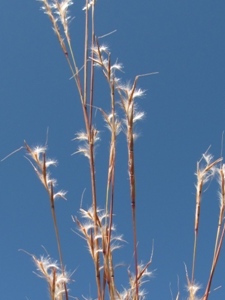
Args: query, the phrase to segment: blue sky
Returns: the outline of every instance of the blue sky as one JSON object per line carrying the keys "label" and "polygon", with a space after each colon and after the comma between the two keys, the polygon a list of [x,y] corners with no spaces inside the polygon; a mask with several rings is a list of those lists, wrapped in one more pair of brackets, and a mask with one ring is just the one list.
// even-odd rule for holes
{"label": "blue sky", "polygon": [[[144,286],[148,292],[147,299],[171,299],[170,284],[175,298],[178,275],[180,291],[185,299],[185,278],[184,261],[191,273],[195,196],[195,179],[196,163],[211,144],[210,152],[217,158],[221,155],[221,140],[225,125],[225,40],[224,1],[199,0],[179,1],[164,0],[120,1],[98,0],[96,7],[96,34],[100,36],[117,29],[116,33],[105,38],[104,42],[111,50],[113,59],[124,64],[124,82],[134,79],[135,75],[158,71],[158,75],[141,78],[137,85],[148,91],[139,104],[146,114],[145,120],[136,127],[140,136],[136,143],[137,209],[139,256],[146,262],[149,258],[154,239],[154,253],[152,267],[155,276]],[[57,201],[57,210],[66,266],[71,271],[76,270],[73,276],[74,281],[70,287],[72,295],[81,299],[81,295],[94,296],[95,288],[92,265],[83,240],[73,232],[76,228],[70,215],[77,215],[84,188],[83,208],[90,206],[90,192],[87,160],[79,155],[71,156],[78,144],[72,141],[75,133],[84,128],[78,95],[70,76],[70,72],[47,17],[40,10],[40,2],[24,0],[13,3],[6,1],[2,2],[0,61],[0,102],[0,159],[24,144],[24,139],[32,146],[45,144],[47,127],[49,129],[48,142],[49,156],[58,160],[59,164],[52,172],[58,183],[59,187],[68,191],[67,201]],[[0,227],[1,245],[0,266],[2,279],[0,283],[1,294],[4,300],[19,299],[48,299],[45,282],[34,275],[35,267],[30,257],[18,249],[23,249],[38,256],[44,253],[42,244],[53,258],[57,259],[56,245],[47,195],[21,150],[0,164],[1,192]],[[118,270],[118,286],[127,286],[126,268],[132,262],[132,248],[128,178],[126,166],[126,149],[122,136],[118,140],[119,154],[117,168],[115,218],[118,232],[123,234],[128,243],[116,254],[116,262],[123,262],[125,267]],[[217,183],[214,181],[208,185],[204,195],[196,271],[196,280],[204,287],[209,273],[218,209]],[[80,67],[82,64],[83,26],[84,13],[81,9],[84,1],[76,1],[69,12],[74,18],[70,26],[73,45]],[[104,197],[104,180],[107,158],[107,130],[101,127],[102,140],[97,149],[97,170],[99,198]],[[225,294],[225,257],[223,248],[212,288],[222,287],[212,293],[210,299],[223,299]],[[96,98],[96,105],[106,107],[107,90],[104,86]],[[101,116],[97,111],[95,117],[97,123]]]}

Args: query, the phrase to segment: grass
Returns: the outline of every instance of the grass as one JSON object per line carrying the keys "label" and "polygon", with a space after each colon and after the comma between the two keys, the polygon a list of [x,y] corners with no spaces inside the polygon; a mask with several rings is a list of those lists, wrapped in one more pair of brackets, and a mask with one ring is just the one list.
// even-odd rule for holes
{"label": "grass", "polygon": [[[81,109],[79,113],[83,116],[85,130],[76,133],[74,140],[79,144],[74,154],[83,154],[89,165],[90,186],[92,198],[90,209],[80,209],[81,217],[73,217],[73,221],[76,225],[80,236],[86,241],[87,247],[93,262],[97,294],[92,297],[99,300],[108,299],[138,300],[151,298],[142,287],[146,279],[152,275],[151,264],[153,257],[153,249],[150,255],[150,260],[144,264],[139,263],[137,228],[136,211],[137,207],[136,186],[135,140],[137,136],[135,130],[135,124],[144,117],[144,113],[138,109],[138,99],[145,95],[145,91],[136,86],[143,76],[149,76],[155,73],[137,75],[130,84],[124,84],[122,79],[118,77],[123,68],[122,64],[112,61],[110,51],[107,46],[101,43],[95,31],[95,17],[96,1],[87,1],[84,8],[85,18],[85,30],[83,52],[83,66],[78,66],[76,55],[73,49],[70,33],[69,24],[70,20],[69,7],[73,4],[71,0],[53,1],[41,0],[42,10],[48,16],[71,73],[72,78],[78,91]],[[187,281],[187,300],[206,300],[210,298],[212,281],[218,262],[224,237],[225,228],[224,219],[225,203],[224,180],[224,166],[221,158],[214,160],[212,156],[206,152],[197,164],[196,177],[196,202],[192,267],[190,277],[186,266],[185,268]],[[48,195],[57,244],[59,264],[50,258],[50,256],[38,258],[32,255],[40,276],[44,278],[48,285],[50,300],[72,299],[68,285],[72,280],[72,275],[65,268],[55,208],[55,198],[66,198],[66,191],[56,191],[56,181],[51,177],[49,169],[58,163],[54,160],[48,159],[47,154],[47,145],[33,148],[25,141],[25,148],[27,152],[27,157]],[[115,196],[117,140],[119,134],[123,135],[127,146],[127,159],[126,163],[128,171],[132,222],[133,250],[133,271],[128,270],[128,277],[129,287],[121,292],[116,279],[114,256],[114,251],[119,249],[124,240],[122,236],[117,234],[114,223],[114,205],[118,200]],[[220,194],[220,205],[217,229],[210,271],[203,295],[198,297],[199,286],[195,280],[196,258],[201,212],[201,207],[203,192],[206,184],[216,176],[219,178]],[[98,206],[101,202],[98,198],[97,188],[95,148],[100,139],[100,129],[96,128],[93,114],[94,109],[99,111],[110,133],[108,155],[107,176],[101,184],[105,186],[106,193],[103,207]],[[109,108],[107,112],[96,103],[96,69],[100,69],[103,75],[102,79],[107,83],[109,90]],[[181,299],[179,290],[176,296],[176,300]]]}

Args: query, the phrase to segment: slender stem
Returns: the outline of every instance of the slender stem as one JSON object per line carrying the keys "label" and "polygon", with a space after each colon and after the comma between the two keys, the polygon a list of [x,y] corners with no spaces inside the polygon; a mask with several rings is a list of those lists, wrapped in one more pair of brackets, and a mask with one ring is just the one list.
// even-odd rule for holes
{"label": "slender stem", "polygon": [[[70,52],[72,59],[72,64],[71,62],[68,55],[66,55],[67,62],[68,64],[74,79],[78,90],[79,96],[82,104],[84,102],[84,98],[81,85],[79,73],[79,70],[76,63],[75,56],[72,49],[70,41],[68,41],[68,45],[70,50]],[[73,63],[73,67],[72,65]]]}
{"label": "slender stem", "polygon": [[220,188],[221,192],[220,197],[220,211],[218,221],[217,232],[215,244],[214,251],[214,259],[215,257],[216,252],[218,245],[218,243],[222,228],[222,224],[224,215],[225,207],[225,190],[224,173],[222,168],[220,168]]}
{"label": "slender stem", "polygon": [[[93,55],[93,51],[91,51],[91,64],[90,69],[91,74],[90,85],[90,109],[89,114],[90,124],[92,124],[93,106],[94,88],[94,66]],[[92,38],[91,42],[92,48],[94,47],[95,43],[95,13],[94,15],[95,9],[95,5],[92,5],[92,20],[91,18],[92,24],[92,35],[91,33]]]}
{"label": "slender stem", "polygon": [[[54,198],[53,184],[51,182],[50,189],[50,202],[51,210],[54,226],[56,238],[58,251],[60,262],[61,268],[63,275],[65,274],[65,270],[63,262],[63,258],[61,246],[60,240],[58,227],[56,215],[55,211]],[[68,300],[68,292],[66,283],[64,281],[65,296],[66,300]]]}
{"label": "slender stem", "polygon": [[128,131],[128,161],[129,161],[128,165],[129,169],[130,187],[131,202],[132,212],[133,233],[134,253],[135,273],[135,284],[136,290],[135,299],[137,300],[138,298],[138,292],[139,288],[138,283],[138,263],[137,244],[136,223],[136,193],[135,178],[134,157],[134,150],[133,131],[132,124],[130,124]]}
{"label": "slender stem", "polygon": [[[91,178],[92,200],[92,205],[94,217],[94,246],[95,250],[94,255],[94,261],[95,267],[96,279],[98,294],[98,300],[102,299],[101,286],[100,265],[99,254],[98,247],[99,249],[97,234],[98,236],[98,226],[97,222],[98,218],[97,211],[96,185],[95,170],[94,147],[94,133],[92,125],[92,118],[89,116],[92,112],[92,107],[88,115],[87,106],[87,91],[88,69],[88,42],[89,38],[88,33],[88,0],[86,0],[86,8],[85,31],[85,38],[84,61],[84,100],[82,105],[86,130],[88,136],[89,150],[89,156],[90,174]],[[91,74],[91,92],[90,99],[91,107],[93,102],[93,71]],[[92,5],[92,33],[94,30],[93,24],[94,10],[94,5]],[[93,39],[93,33],[91,38]],[[92,67],[93,69],[93,64]]]}
{"label": "slender stem", "polygon": [[98,236],[98,226],[97,222],[98,218],[97,213],[97,207],[96,188],[95,170],[94,155],[94,146],[92,142],[93,141],[89,141],[90,161],[91,184],[92,192],[92,204],[94,216],[94,232],[95,240],[94,238],[95,250],[95,255],[94,260],[95,264],[96,280],[98,292],[98,299],[102,299],[101,292],[101,284],[100,267],[99,254],[98,247],[99,249],[97,234]]}
{"label": "slender stem", "polygon": [[225,202],[224,183],[224,173],[222,167],[220,170],[220,187],[221,189],[220,210],[218,222],[217,232],[215,244],[214,253],[211,269],[209,277],[203,300],[207,300],[210,293],[210,289],[211,287],[212,281],[217,264],[222,246],[223,241],[225,232],[225,224],[222,226],[224,216],[225,206]]}
{"label": "slender stem", "polygon": [[220,253],[220,252],[222,248],[222,244],[224,239],[225,231],[225,224],[224,224],[220,239],[215,256],[213,260],[212,267],[211,269],[209,278],[205,292],[203,300],[207,300],[210,293],[210,290],[214,273],[216,268]]}
{"label": "slender stem", "polygon": [[84,52],[84,94],[83,103],[86,107],[87,99],[87,89],[88,71],[88,40],[89,34],[88,36],[89,13],[87,8],[88,6],[88,0],[86,0],[86,6],[85,23],[85,35]]}
{"label": "slender stem", "polygon": [[[199,224],[201,199],[203,183],[203,180],[199,179],[197,183],[196,200],[195,220],[194,231],[194,240],[193,253],[192,270],[192,275],[191,280],[193,284],[194,281],[194,276],[196,259],[197,245],[198,232]],[[199,165],[197,168],[197,173],[198,171]]]}

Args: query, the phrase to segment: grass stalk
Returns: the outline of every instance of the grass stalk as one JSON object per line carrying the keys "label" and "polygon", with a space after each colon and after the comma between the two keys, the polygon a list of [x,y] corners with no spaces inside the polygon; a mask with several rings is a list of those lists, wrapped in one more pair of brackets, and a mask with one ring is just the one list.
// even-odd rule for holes
{"label": "grass stalk", "polygon": [[[53,222],[58,251],[59,258],[61,269],[64,276],[65,274],[65,270],[63,261],[63,257],[58,227],[55,209],[55,204],[54,204],[56,196],[58,196],[65,199],[65,195],[63,192],[59,192],[57,195],[54,191],[53,183],[54,185],[54,180],[49,178],[48,171],[47,173],[48,164],[53,164],[57,163],[53,161],[47,162],[46,157],[46,148],[38,149],[39,148],[33,149],[25,142],[25,147],[28,153],[32,158],[36,164],[36,166],[28,159],[31,163],[34,169],[40,180],[44,186],[48,194],[50,202],[50,205]],[[65,281],[64,283],[65,299],[68,300],[68,291],[67,286]],[[55,297],[51,299],[55,300]],[[40,155],[42,155],[41,159]],[[54,283],[52,286],[54,287]],[[53,290],[51,293],[52,294]]]}
{"label": "grass stalk", "polygon": [[[91,206],[88,210],[80,209],[82,221],[76,217],[72,217],[81,235],[86,242],[92,259],[98,300],[144,300],[145,296],[141,288],[144,278],[151,275],[148,269],[152,262],[153,251],[147,264],[139,264],[137,233],[137,207],[136,182],[135,123],[144,116],[144,112],[138,112],[136,98],[143,96],[144,91],[136,87],[140,77],[152,75],[157,73],[150,73],[136,76],[132,84],[122,84],[121,79],[117,77],[117,72],[122,70],[122,63],[112,63],[112,56],[107,46],[99,45],[99,39],[95,31],[95,8],[96,0],[85,0],[84,37],[82,38],[83,48],[82,65],[79,69],[70,37],[68,7],[73,4],[71,0],[40,0],[43,4],[42,9],[49,18],[56,36],[67,62],[78,92],[84,126],[84,132],[77,133],[75,139],[84,143],[75,153],[81,153],[88,159],[91,196]],[[123,242],[122,236],[115,235],[114,217],[115,195],[117,144],[117,136],[122,128],[125,133],[127,149],[127,165],[129,177],[129,187],[131,210],[131,228],[133,240],[133,253],[134,259],[132,265],[133,273],[128,268],[129,287],[121,293],[117,287],[115,277],[114,250],[120,247],[115,242]],[[215,160],[206,152],[197,163],[194,229],[194,236],[190,279],[185,265],[188,295],[188,300],[196,300],[199,287],[195,282],[195,276],[200,223],[200,219],[202,212],[202,203],[204,188],[207,182],[211,180],[215,174],[219,173],[220,193],[220,205],[214,249],[211,266],[204,294],[201,300],[208,300],[211,293],[211,288],[215,272],[220,256],[225,233],[225,224],[224,220],[225,210],[225,168],[223,164],[218,169],[217,164],[221,162],[222,158]],[[65,199],[65,191],[54,192],[56,181],[50,177],[49,166],[56,165],[56,161],[50,160],[46,157],[47,146],[32,148],[25,141],[25,148],[29,157],[27,157],[39,179],[48,193],[59,259],[59,264],[51,261],[50,257],[38,259],[32,254],[32,257],[42,277],[47,281],[51,300],[69,300],[67,285],[69,278],[64,265],[55,205],[55,199],[59,197]],[[105,203],[102,211],[98,206],[100,202],[97,187],[95,148],[96,143],[99,139],[99,130],[95,129],[93,111],[94,107],[99,110],[110,132],[106,180],[103,184],[105,188]],[[109,114],[101,107],[96,107],[96,92],[95,67],[100,67],[109,89]],[[176,300],[180,298],[180,291],[176,295]],[[116,101],[119,97],[119,105]]]}
{"label": "grass stalk", "polygon": [[[75,139],[86,144],[78,149],[77,153],[83,153],[88,159],[91,190],[91,209],[87,210],[81,209],[82,217],[90,222],[84,223],[76,218],[72,218],[76,223],[81,234],[86,242],[93,261],[98,300],[104,300],[108,297],[112,300],[140,300],[144,298],[141,288],[144,277],[150,275],[148,268],[152,261],[152,256],[147,264],[143,265],[138,264],[137,222],[136,218],[137,210],[135,155],[135,123],[143,117],[143,113],[137,111],[136,98],[143,95],[144,91],[137,88],[138,78],[157,73],[152,73],[136,76],[131,86],[121,84],[121,80],[116,77],[116,72],[122,70],[122,65],[117,62],[113,64],[111,60],[111,54],[106,46],[100,46],[95,31],[95,1],[85,0],[85,7],[83,65],[79,70],[70,40],[68,7],[72,4],[72,0],[55,0],[51,3],[47,0],[41,0],[44,4],[43,8],[53,24],[53,28],[67,61],[77,88],[81,104],[84,126],[84,132],[78,133]],[[122,241],[122,237],[114,236],[115,229],[114,224],[115,178],[117,148],[116,147],[117,136],[121,130],[122,124],[120,120],[121,110],[118,109],[119,105],[125,117],[125,135],[127,146],[130,200],[131,208],[134,262],[133,261],[134,275],[128,271],[130,282],[130,288],[125,289],[124,293],[120,293],[116,287],[113,251],[117,248],[113,240]],[[95,66],[100,66],[108,84],[110,93],[110,113],[106,113],[102,108],[98,108],[110,131],[110,144],[108,156],[108,166],[106,182],[106,195],[104,213],[98,208],[99,202],[96,181],[95,145],[98,139],[98,130],[94,127],[93,112],[95,105]],[[48,162],[46,158],[45,150],[36,152],[25,143],[27,150],[35,162],[33,166],[41,181],[48,192],[55,232],[60,264],[65,275],[54,201],[57,194],[54,190],[54,181],[49,179],[48,169]],[[212,162],[207,161],[206,167],[202,170],[198,164],[197,171],[196,213],[194,229],[195,233],[192,268],[192,274],[190,284],[193,284],[196,260],[196,253],[202,193],[203,187],[211,175],[212,170],[219,160]],[[208,291],[210,291],[211,280],[217,263],[225,229],[221,232],[222,217],[224,213],[224,207],[220,218],[215,246],[214,258]],[[51,274],[46,274],[47,281],[50,282],[50,295],[53,300],[56,292],[57,272],[57,266],[54,266]],[[41,261],[35,261],[40,267],[42,274],[46,272]],[[69,298],[65,280],[64,287],[66,300]],[[116,99],[119,95],[120,105],[116,104]],[[92,50],[89,56],[89,44]],[[64,197],[62,192],[60,197]]]}
{"label": "grass stalk", "polygon": [[225,208],[225,188],[224,171],[224,167],[222,164],[218,170],[219,175],[220,191],[220,208],[218,220],[217,230],[214,249],[214,253],[212,261],[212,264],[210,272],[209,277],[204,295],[204,296],[203,300],[207,300],[209,296],[212,282],[220,254],[224,238],[225,230],[224,216]]}

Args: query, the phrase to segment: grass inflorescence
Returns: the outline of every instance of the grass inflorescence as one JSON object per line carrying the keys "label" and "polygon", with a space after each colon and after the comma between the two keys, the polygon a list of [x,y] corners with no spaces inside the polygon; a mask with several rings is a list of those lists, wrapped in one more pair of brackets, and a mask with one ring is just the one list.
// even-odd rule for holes
{"label": "grass inflorescence", "polygon": [[[84,1],[83,9],[80,13],[85,13],[83,56],[83,64],[78,66],[75,52],[71,41],[70,28],[71,17],[68,9],[73,5],[73,0],[39,0],[42,4],[41,10],[49,17],[54,32],[67,62],[79,95],[81,110],[77,113],[82,114],[85,129],[75,133],[74,141],[80,143],[73,154],[83,154],[89,165],[89,169],[91,196],[91,205],[89,209],[80,208],[80,215],[71,217],[76,226],[78,233],[85,241],[93,263],[97,295],[93,295],[93,299],[102,300],[106,299],[115,300],[133,300],[150,299],[142,285],[153,274],[150,270],[153,256],[153,250],[148,262],[144,264],[140,263],[138,252],[137,221],[136,216],[137,204],[136,187],[135,140],[137,136],[135,129],[136,123],[144,118],[144,112],[139,110],[138,99],[145,95],[145,91],[136,86],[142,76],[148,76],[156,73],[149,73],[136,76],[131,83],[124,83],[118,74],[122,73],[123,65],[117,61],[113,62],[111,52],[105,44],[101,44],[95,29],[95,18],[96,0]],[[221,162],[222,158],[214,160],[212,156],[206,152],[197,164],[196,202],[192,267],[190,278],[186,265],[185,270],[187,281],[187,300],[207,300],[210,295],[212,282],[220,254],[225,232],[224,214],[225,208],[224,166]],[[74,299],[67,287],[71,280],[71,275],[65,269],[56,213],[55,208],[55,198],[65,199],[66,192],[62,190],[56,192],[56,180],[50,176],[49,167],[57,165],[57,161],[47,158],[47,146],[33,148],[25,142],[25,148],[27,152],[27,157],[47,193],[51,210],[58,250],[59,264],[51,259],[49,255],[38,258],[32,254],[33,260],[37,268],[39,276],[45,279],[48,285],[50,300]],[[122,132],[127,146],[127,167],[129,178],[129,185],[132,223],[130,227],[132,232],[133,240],[133,270],[128,269],[128,287],[121,290],[122,283],[118,286],[116,279],[116,265],[114,261],[114,251],[119,249],[124,242],[123,235],[118,234],[114,222],[114,206],[117,199],[115,195],[116,161],[117,153],[117,138]],[[197,246],[201,213],[201,205],[205,184],[215,176],[219,177],[220,197],[219,216],[211,267],[203,296],[198,296],[200,285],[196,283],[195,275]],[[96,187],[97,183],[96,172],[96,157],[95,152],[96,144],[100,142],[100,129],[94,124],[93,107],[99,111],[110,133],[107,168],[107,174],[101,184],[105,186],[106,193],[103,207],[101,208]],[[100,69],[109,89],[108,102],[109,111],[106,111],[97,103],[94,91],[96,90],[95,75],[96,69]],[[175,300],[181,299],[179,290]]]}

